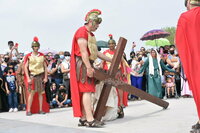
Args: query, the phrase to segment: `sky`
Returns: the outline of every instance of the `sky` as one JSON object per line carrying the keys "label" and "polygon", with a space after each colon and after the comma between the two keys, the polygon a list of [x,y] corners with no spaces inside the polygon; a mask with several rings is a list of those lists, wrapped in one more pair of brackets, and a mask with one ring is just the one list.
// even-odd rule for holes
{"label": "sky", "polygon": [[92,9],[98,9],[102,11],[102,15],[101,16],[103,20],[98,30],[94,33],[98,42],[100,40],[108,41],[109,39],[108,34],[112,34],[117,43],[120,37],[125,37],[128,41],[125,50],[125,54],[129,54],[131,50],[132,42],[135,41],[137,50],[142,46],[145,46],[145,42],[139,40],[147,31],[154,29],[160,29],[160,28],[176,26],[179,17],[181,13],[186,11],[184,4],[184,0],[0,0],[0,53],[3,53],[8,47],[7,42],[11,40],[15,42],[19,43],[19,52],[31,51],[31,45],[34,36],[37,36],[41,45],[40,49],[53,49],[57,51],[71,51],[71,48],[73,36],[76,30],[84,24],[85,15]]}

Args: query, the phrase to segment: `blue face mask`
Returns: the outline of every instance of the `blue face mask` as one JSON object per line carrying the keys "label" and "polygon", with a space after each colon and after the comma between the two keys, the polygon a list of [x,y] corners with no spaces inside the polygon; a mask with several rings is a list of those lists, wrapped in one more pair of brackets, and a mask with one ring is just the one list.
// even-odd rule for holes
{"label": "blue face mask", "polygon": [[14,56],[13,58],[12,56],[12,60],[15,61],[17,60],[17,57]]}
{"label": "blue face mask", "polygon": [[70,56],[66,56],[65,58],[66,60],[70,60]]}
{"label": "blue face mask", "polygon": [[60,55],[60,59],[64,59],[65,58],[64,55]]}

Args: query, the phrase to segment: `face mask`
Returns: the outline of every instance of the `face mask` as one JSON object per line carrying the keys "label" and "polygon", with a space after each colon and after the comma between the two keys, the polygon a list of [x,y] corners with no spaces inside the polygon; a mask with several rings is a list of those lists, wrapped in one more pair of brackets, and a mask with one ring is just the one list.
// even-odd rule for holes
{"label": "face mask", "polygon": [[60,59],[64,59],[64,55],[60,55]]}
{"label": "face mask", "polygon": [[12,72],[9,72],[9,74],[12,74]]}
{"label": "face mask", "polygon": [[11,58],[13,59],[11,60],[16,61],[17,59],[17,57],[15,56]]}
{"label": "face mask", "polygon": [[171,53],[173,56],[174,52],[175,51],[170,51],[170,55]]}
{"label": "face mask", "polygon": [[9,58],[4,58],[4,61],[7,62],[9,61]]}
{"label": "face mask", "polygon": [[139,57],[138,60],[139,63],[142,59],[142,57]]}
{"label": "face mask", "polygon": [[70,56],[66,56],[65,58],[66,60],[70,60]]}

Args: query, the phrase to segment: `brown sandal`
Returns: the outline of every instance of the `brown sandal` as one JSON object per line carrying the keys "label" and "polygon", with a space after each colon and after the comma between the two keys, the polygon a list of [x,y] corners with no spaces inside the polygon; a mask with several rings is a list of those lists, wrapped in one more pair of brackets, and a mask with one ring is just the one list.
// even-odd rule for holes
{"label": "brown sandal", "polygon": [[86,127],[99,128],[103,127],[103,124],[105,124],[101,122],[94,119],[94,120],[90,122],[88,121],[86,121]]}
{"label": "brown sandal", "polygon": [[200,129],[200,125],[198,121],[196,124],[192,126],[192,129]]}
{"label": "brown sandal", "polygon": [[86,124],[87,120],[83,120],[79,119],[78,127],[79,126],[86,126]]}
{"label": "brown sandal", "polygon": [[119,110],[117,119],[118,118],[123,118],[124,117],[124,113],[123,108],[124,107],[120,106],[118,108]]}
{"label": "brown sandal", "polygon": [[200,133],[200,129],[194,129],[189,132],[191,133]]}

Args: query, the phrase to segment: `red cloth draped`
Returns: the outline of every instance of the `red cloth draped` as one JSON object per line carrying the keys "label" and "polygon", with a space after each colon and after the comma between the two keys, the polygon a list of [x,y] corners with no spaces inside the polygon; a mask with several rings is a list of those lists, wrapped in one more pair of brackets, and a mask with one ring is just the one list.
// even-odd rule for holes
{"label": "red cloth draped", "polygon": [[[128,93],[124,91],[123,92],[123,100],[122,98],[123,101],[122,102],[124,106],[128,106]],[[109,49],[103,52],[104,55],[111,54],[109,55],[114,55],[115,51],[116,50],[113,51]],[[109,65],[108,67],[105,60],[103,63],[103,68],[104,70],[108,70],[109,69]],[[118,95],[118,106],[120,106],[120,99],[121,101],[118,90],[116,87]],[[124,69],[122,63],[121,64],[120,68],[122,72],[123,73],[124,73]],[[122,78],[119,79],[123,80],[124,82],[126,81]]]}
{"label": "red cloth draped", "polygon": [[[33,100],[31,108],[31,113],[39,113],[39,105],[38,92],[36,92],[33,98]],[[49,105],[46,101],[46,95],[44,92],[43,96],[43,100],[42,111],[46,112],[47,114],[49,111]],[[26,88],[26,101],[27,105],[25,106],[28,106],[28,100],[29,92],[27,88],[28,88],[28,83],[27,78],[25,73],[24,75],[24,80]],[[31,56],[32,53],[30,53],[26,55],[24,59],[24,66],[28,60],[28,57]],[[41,53],[39,53],[39,56],[45,56]],[[34,84],[33,83],[31,87],[34,88]]]}
{"label": "red cloth draped", "polygon": [[176,36],[176,45],[178,49],[178,53],[180,57],[181,61],[183,65],[184,71],[189,82],[190,89],[192,90],[194,98],[197,108],[199,119],[200,117],[200,91],[199,86],[200,66],[200,61],[199,63],[200,57],[200,7],[196,7],[182,14],[179,19],[177,27]]}
{"label": "red cloth draped", "polygon": [[75,56],[81,56],[80,48],[79,48],[77,40],[80,38],[84,38],[84,39],[88,40],[88,32],[85,26],[84,26],[80,28],[79,28],[76,32],[74,36],[72,44],[72,48],[70,62],[70,76],[71,92],[72,101],[73,111],[74,117],[80,117],[82,116],[81,99],[82,96],[80,92],[78,83],[76,75],[76,63]]}

